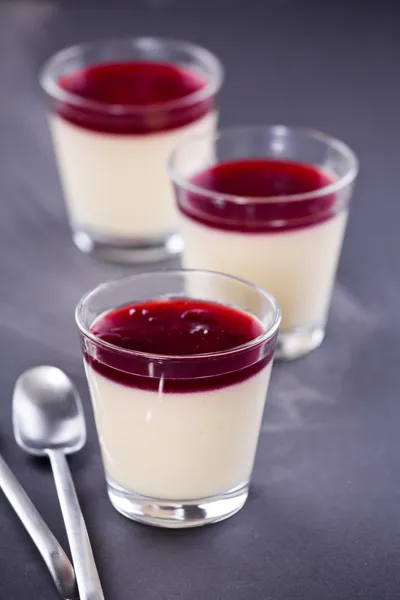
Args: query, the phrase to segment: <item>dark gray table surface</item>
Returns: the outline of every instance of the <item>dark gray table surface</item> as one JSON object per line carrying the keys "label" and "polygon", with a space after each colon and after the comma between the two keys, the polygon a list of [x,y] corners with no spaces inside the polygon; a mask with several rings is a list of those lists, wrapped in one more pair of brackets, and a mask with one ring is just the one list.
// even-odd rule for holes
{"label": "dark gray table surface", "polygon": [[[400,8],[395,2],[286,0],[244,1],[163,1],[133,2],[122,9],[103,2],[14,1],[0,4],[0,449],[59,539],[68,547],[49,468],[29,460],[15,445],[11,427],[11,394],[16,377],[29,366],[50,363],[62,367],[75,379],[83,397],[89,432],[87,447],[70,462],[93,544],[107,600],[216,600],[228,598],[232,600],[393,600],[400,597],[400,361],[400,259],[398,186],[400,163]],[[214,50],[226,64],[227,76],[221,99],[223,124],[275,122],[316,127],[347,141],[358,153],[362,167],[341,260],[326,341],[320,349],[305,359],[275,367],[258,452],[251,497],[242,512],[227,522],[197,530],[172,533],[132,523],[117,514],[108,503],[98,447],[73,318],[74,306],[81,294],[97,282],[122,273],[124,269],[100,264],[76,251],[70,239],[47,128],[43,100],[37,84],[37,72],[44,59],[59,48],[87,38],[125,34],[164,35],[190,39]],[[36,550],[0,493],[0,600],[51,599],[58,596]]]}

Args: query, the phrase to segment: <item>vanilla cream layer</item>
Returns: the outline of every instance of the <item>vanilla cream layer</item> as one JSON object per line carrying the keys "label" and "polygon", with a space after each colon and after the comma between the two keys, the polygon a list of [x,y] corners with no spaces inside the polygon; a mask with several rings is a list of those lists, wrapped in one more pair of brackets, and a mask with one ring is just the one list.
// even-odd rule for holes
{"label": "vanilla cream layer", "polygon": [[[249,280],[269,292],[276,298],[282,309],[282,318],[281,331],[284,332],[299,327],[305,328],[325,324],[329,307],[338,261],[347,220],[347,211],[342,211],[330,219],[317,225],[275,233],[241,233],[208,227],[180,214],[180,226],[185,246],[182,265],[187,268],[206,269],[222,272]],[[201,290],[190,289],[192,294],[201,294]],[[228,300],[224,292],[224,302]]]}
{"label": "vanilla cream layer", "polygon": [[114,482],[126,490],[154,498],[170,500],[189,500],[203,498],[224,492],[246,483],[251,476],[272,362],[272,361],[257,374],[242,382],[214,390],[199,392],[163,394],[161,385],[159,392],[148,391],[122,385],[106,378],[98,373],[89,365],[85,364],[106,474]]}
{"label": "vanilla cream layer", "polygon": [[187,136],[216,131],[217,114],[213,112],[186,126],[173,130],[143,135],[120,135],[91,131],[72,124],[55,114],[50,116],[50,124],[61,181],[72,227],[83,229],[105,238],[123,238],[158,237],[177,229],[177,218],[172,188],[167,176],[166,162],[171,150]]}

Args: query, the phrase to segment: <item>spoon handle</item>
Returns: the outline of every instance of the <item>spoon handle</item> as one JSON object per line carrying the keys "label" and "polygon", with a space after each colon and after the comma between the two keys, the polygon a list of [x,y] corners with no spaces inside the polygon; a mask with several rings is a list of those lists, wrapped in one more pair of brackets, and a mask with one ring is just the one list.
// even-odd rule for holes
{"label": "spoon handle", "polygon": [[66,457],[60,450],[48,450],[47,453],[50,459],[62,513],[67,533],[74,565],[80,600],[104,600],[104,597],[89,538]]}
{"label": "spoon handle", "polygon": [[74,573],[72,566],[67,556],[54,536],[40,515],[30,499],[2,457],[0,455],[0,487],[22,522],[35,544],[46,564],[57,588],[61,596],[66,599],[70,600],[78,598]]}

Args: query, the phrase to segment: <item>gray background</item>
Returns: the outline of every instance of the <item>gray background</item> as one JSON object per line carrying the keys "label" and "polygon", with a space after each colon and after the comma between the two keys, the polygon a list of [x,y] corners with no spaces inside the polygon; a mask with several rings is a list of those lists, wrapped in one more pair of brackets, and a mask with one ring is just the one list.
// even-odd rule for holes
{"label": "gray background", "polygon": [[[70,462],[92,539],[107,599],[117,600],[168,599],[381,600],[399,598],[400,509],[399,436],[400,246],[398,234],[400,211],[399,202],[400,10],[395,2],[285,0],[228,2],[155,0],[118,6],[100,2],[22,2],[0,3],[0,449],[63,544],[67,545],[51,475],[45,463],[32,462],[16,447],[11,430],[11,398],[14,381],[23,368],[48,362],[64,368],[76,381],[83,396],[89,431],[88,446]],[[341,260],[326,341],[317,352],[297,362],[275,367],[258,453],[251,497],[242,512],[226,523],[186,532],[163,531],[131,523],[113,511],[108,503],[73,318],[74,305],[82,293],[99,281],[124,272],[120,268],[102,265],[79,253],[71,244],[46,124],[44,103],[37,84],[37,72],[44,59],[59,48],[88,38],[125,34],[164,35],[190,39],[214,50],[226,65],[227,77],[221,98],[223,124],[272,122],[316,127],[347,141],[359,155],[362,167]],[[45,567],[4,498],[0,496],[0,600],[50,599],[57,597]]]}

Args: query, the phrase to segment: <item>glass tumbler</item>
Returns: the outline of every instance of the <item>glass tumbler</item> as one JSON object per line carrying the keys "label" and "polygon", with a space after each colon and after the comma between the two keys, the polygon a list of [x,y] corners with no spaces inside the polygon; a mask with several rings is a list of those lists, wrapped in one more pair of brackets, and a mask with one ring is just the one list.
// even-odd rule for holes
{"label": "glass tumbler", "polygon": [[[172,528],[192,527],[222,520],[239,511],[247,499],[280,320],[280,308],[272,296],[248,282],[226,275],[204,271],[177,270],[134,275],[100,285],[83,297],[76,309],[76,318],[105,470],[109,497],[113,506],[126,517],[149,524]],[[167,349],[171,347],[171,329],[146,309],[149,301],[178,303],[189,299],[218,306],[218,310],[236,311],[234,318],[243,319],[256,327],[256,333],[246,342],[221,351],[193,354],[171,352],[160,354],[120,346],[117,341],[104,338],[97,329],[99,321],[123,310],[128,318],[140,309],[139,321],[147,327],[152,320]],[[206,335],[212,327],[214,336],[225,335],[223,328],[219,331],[218,319],[204,322],[203,309],[190,309],[179,318],[190,321],[190,335]]]}
{"label": "glass tumbler", "polygon": [[177,217],[165,164],[173,147],[188,135],[215,131],[217,117],[217,98],[223,77],[221,64],[215,56],[205,49],[186,42],[157,38],[135,38],[102,40],[82,44],[62,50],[48,60],[39,79],[49,101],[49,124],[74,242],[80,250],[106,260],[121,262],[143,262],[163,259],[182,250],[182,242],[177,230]]}
{"label": "glass tumbler", "polygon": [[197,135],[179,145],[169,158],[169,175],[175,187],[177,204],[180,214],[180,228],[184,241],[183,267],[209,269],[248,279],[274,295],[282,308],[282,321],[277,349],[277,358],[293,359],[304,355],[320,345],[323,339],[354,183],[358,170],[357,157],[347,145],[321,132],[280,126],[226,128],[218,134]]}

